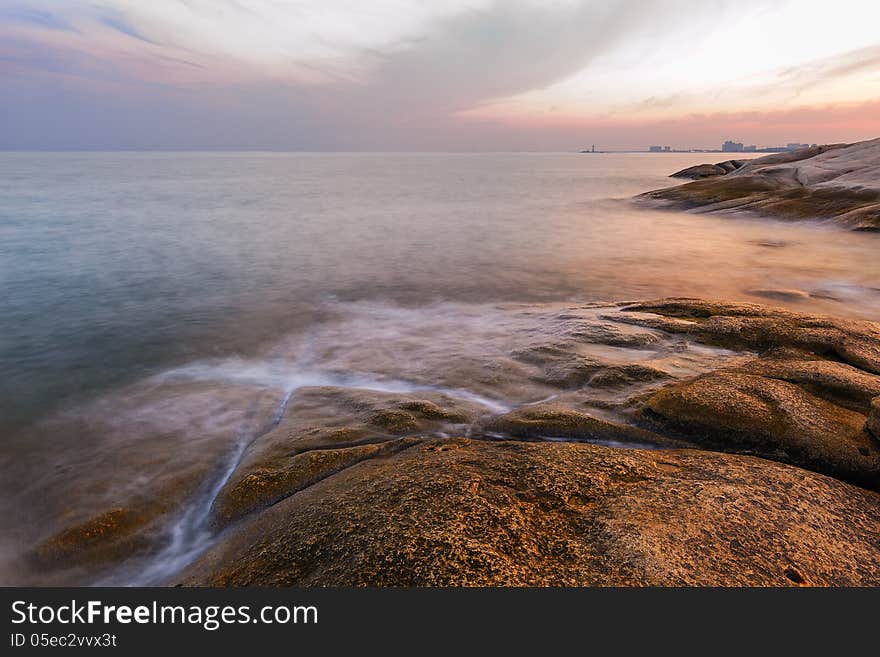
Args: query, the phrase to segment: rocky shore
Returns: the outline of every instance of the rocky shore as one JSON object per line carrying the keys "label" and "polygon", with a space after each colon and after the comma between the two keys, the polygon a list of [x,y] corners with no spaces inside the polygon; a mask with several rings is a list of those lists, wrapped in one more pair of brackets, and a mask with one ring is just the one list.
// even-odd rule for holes
{"label": "rocky shore", "polygon": [[880,138],[851,144],[822,145],[786,153],[774,154],[743,162],[734,160],[713,165],[700,165],[675,173],[673,177],[694,178],[694,182],[641,194],[640,200],[664,207],[702,212],[752,212],[787,220],[826,219],[855,230],[880,231]]}
{"label": "rocky shore", "polygon": [[[656,301],[517,311],[535,322],[518,345],[480,364],[467,379],[525,395],[509,408],[491,407],[479,398],[426,389],[404,392],[327,385],[298,388],[273,422],[257,407],[262,425],[206,507],[210,544],[169,585],[790,585],[879,585],[880,576],[880,324],[798,313],[756,305],[666,298]],[[184,506],[198,485],[178,483],[179,495],[162,494],[161,510],[144,489],[40,542],[28,557],[30,566],[46,572],[149,558],[166,513]],[[205,467],[182,463],[175,482],[205,477]]]}

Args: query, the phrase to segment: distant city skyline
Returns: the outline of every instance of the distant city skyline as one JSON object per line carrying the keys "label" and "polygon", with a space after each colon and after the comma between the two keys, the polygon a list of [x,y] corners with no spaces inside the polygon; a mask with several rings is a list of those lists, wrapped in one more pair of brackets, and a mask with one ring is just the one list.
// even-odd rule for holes
{"label": "distant city skyline", "polygon": [[682,3],[675,0],[451,0],[426,3],[392,0],[355,4],[342,0],[155,0],[137,4],[126,0],[0,0],[0,149],[511,150],[636,150],[660,143],[682,149],[706,149],[727,140],[759,145],[853,141],[880,136],[880,4],[855,0],[752,0]]}

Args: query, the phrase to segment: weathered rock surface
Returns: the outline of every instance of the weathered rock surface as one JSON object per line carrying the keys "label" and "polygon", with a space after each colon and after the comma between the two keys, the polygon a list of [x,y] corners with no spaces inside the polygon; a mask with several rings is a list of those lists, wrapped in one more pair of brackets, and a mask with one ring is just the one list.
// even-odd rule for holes
{"label": "weathered rock surface", "polygon": [[880,447],[864,430],[865,416],[814,396],[795,384],[766,377],[736,372],[718,372],[685,383],[674,385],[655,394],[647,402],[647,408],[675,428],[682,428],[684,434],[708,446],[755,454],[828,474],[843,480],[876,488],[880,487]]}
{"label": "weathered rock surface", "polygon": [[[687,335],[705,342],[735,349],[750,349],[763,352],[778,347],[787,347],[801,350],[827,359],[838,360],[870,373],[880,374],[880,325],[870,321],[842,319],[770,308],[755,304],[718,302],[693,299],[666,299],[655,302],[649,302],[626,305],[623,310],[632,314],[628,321],[653,328]],[[618,321],[627,321],[624,316]]]}
{"label": "weathered rock surface", "polygon": [[421,442],[386,459],[364,461],[289,497],[237,527],[174,583],[232,586],[611,585],[880,585],[880,495],[830,478],[757,458],[696,451],[638,451],[569,443],[486,442],[450,439]]}
{"label": "weathered rock surface", "polygon": [[871,404],[866,424],[866,429],[876,438],[880,441],[880,397],[873,399]]}
{"label": "weathered rock surface", "polygon": [[500,416],[493,417],[484,424],[482,430],[488,432],[496,432],[502,435],[523,438],[551,439],[562,438],[602,442],[618,442],[639,445],[670,445],[675,443],[664,437],[637,427],[608,420],[553,404],[546,403],[526,406]]}
{"label": "weathered rock surface", "polygon": [[142,531],[164,511],[160,502],[146,509],[121,507],[107,511],[79,524],[66,529],[38,544],[28,556],[30,562],[37,568],[53,568],[63,565],[68,567],[101,562],[124,556],[133,552],[144,549],[149,546],[149,537]]}
{"label": "weathered rock surface", "polygon": [[853,144],[838,144],[815,147],[757,158],[728,173],[674,187],[654,191],[639,195],[639,199],[657,201],[668,207],[708,212],[723,211],[749,211],[785,219],[832,219],[841,224],[858,230],[880,230],[880,138]]}
{"label": "weathered rock surface", "polygon": [[247,514],[265,507],[327,476],[365,459],[385,456],[409,445],[408,440],[396,438],[416,433],[427,434],[441,427],[472,422],[482,409],[474,405],[439,394],[427,392],[418,396],[357,389],[327,387],[301,388],[288,411],[287,416],[276,429],[259,437],[249,447],[234,473],[218,494],[212,508],[216,526],[223,527]]}
{"label": "weathered rock surface", "polygon": [[697,179],[701,179],[715,176],[724,175],[743,166],[746,161],[742,160],[729,160],[713,164],[702,164],[688,167],[672,174],[670,177],[678,178]]}
{"label": "weathered rock surface", "polygon": [[870,322],[835,319],[774,310],[750,304],[714,304],[702,301],[679,299],[625,307],[628,312],[652,312],[652,316],[637,315],[633,321],[657,327],[665,324],[667,330],[687,333],[700,340],[732,347],[754,349],[761,354],[755,359],[667,386],[650,396],[645,403],[646,418],[658,423],[654,430],[697,442],[710,448],[755,454],[821,472],[867,487],[880,488],[880,445],[865,429],[870,403],[880,389],[878,350],[880,346],[880,326]]}

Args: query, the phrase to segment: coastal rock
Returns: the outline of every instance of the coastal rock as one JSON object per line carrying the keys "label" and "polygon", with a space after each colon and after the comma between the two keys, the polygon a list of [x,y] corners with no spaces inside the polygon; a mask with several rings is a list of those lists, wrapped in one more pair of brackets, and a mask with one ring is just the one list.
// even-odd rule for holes
{"label": "coastal rock", "polygon": [[326,386],[301,388],[291,401],[286,415],[274,430],[261,436],[249,446],[235,470],[218,494],[212,506],[213,526],[221,528],[251,512],[268,506],[308,485],[365,459],[386,456],[409,445],[407,438],[397,438],[418,433],[424,435],[445,427],[470,423],[486,409],[436,393],[427,392],[420,396]]}
{"label": "coastal rock", "polygon": [[548,385],[561,388],[579,388],[587,384],[598,371],[602,369],[604,363],[599,359],[579,354],[573,345],[544,345],[535,347],[515,351],[512,355],[516,360],[536,366],[540,369],[540,374],[535,378]]}
{"label": "coastal rock", "polygon": [[872,401],[867,419],[866,426],[867,431],[871,433],[876,439],[880,440],[880,396]]}
{"label": "coastal rock", "polygon": [[717,372],[685,383],[669,386],[649,398],[646,407],[673,428],[681,429],[683,435],[706,446],[730,451],[750,453],[799,466],[872,488],[880,488],[880,446],[864,431],[865,416],[812,395],[795,384],[766,377],[736,372]]}
{"label": "coastal rock", "polygon": [[148,547],[149,539],[142,530],[161,513],[166,510],[155,505],[147,510],[121,507],[109,510],[79,524],[66,529],[38,544],[28,556],[28,560],[33,567],[44,568],[79,566],[104,562],[130,554]]}
{"label": "coastal rock", "polygon": [[340,449],[313,450],[277,459],[260,467],[250,467],[246,473],[236,477],[232,483],[223,490],[213,506],[217,526],[222,527],[243,517],[248,514],[266,507],[324,478],[366,459],[386,456],[409,446],[412,439],[405,438],[378,443]]}
{"label": "coastal rock", "polygon": [[864,430],[871,401],[880,389],[880,327],[876,323],[802,314],[749,304],[717,303],[685,299],[670,299],[627,306],[622,310],[635,313],[631,321],[657,328],[665,325],[667,331],[684,333],[702,342],[758,351],[757,358],[666,386],[645,400],[645,419],[656,422],[655,430],[698,443],[712,449],[755,454],[821,472],[870,488],[880,488],[880,445]]}
{"label": "coastal rock", "polygon": [[658,202],[667,207],[705,212],[728,211],[748,211],[785,219],[830,219],[855,230],[880,230],[880,138],[853,144],[837,144],[814,147],[757,158],[728,173],[674,187],[648,192],[639,196],[641,200]]}
{"label": "coastal rock", "polygon": [[630,385],[636,383],[644,383],[664,380],[670,378],[669,374],[657,368],[633,363],[606,367],[590,378],[589,385],[594,388],[609,388]]}
{"label": "coastal rock", "polygon": [[231,530],[182,575],[169,583],[203,586],[557,586],[608,585],[867,586],[880,584],[880,546],[876,541],[880,517],[880,495],[814,473],[756,458],[707,452],[620,450],[585,444],[501,442],[449,439],[422,442],[384,459],[365,460],[292,495]]}
{"label": "coastal rock", "polygon": [[536,404],[523,407],[506,414],[488,420],[482,427],[482,431],[520,438],[552,439],[557,438],[565,438],[575,440],[609,441],[651,445],[671,443],[663,437],[637,427],[610,421],[553,404]]}
{"label": "coastal rock", "polygon": [[741,371],[763,376],[773,379],[795,383],[811,393],[840,405],[863,413],[867,411],[872,398],[880,394],[880,376],[868,373],[841,362],[806,356],[801,352],[781,350],[767,354],[763,357],[747,363],[738,368]]}
{"label": "coastal rock", "polygon": [[730,160],[714,164],[702,164],[688,167],[670,175],[670,177],[678,178],[697,179],[701,179],[715,176],[724,175],[741,167],[746,163],[742,160]]}
{"label": "coastal rock", "polygon": [[[874,374],[880,374],[880,324],[862,320],[852,320],[773,309],[756,304],[707,301],[697,299],[677,298],[626,305],[623,309],[620,320],[674,333],[682,333],[704,342],[734,349],[750,349],[762,352],[781,347],[793,348],[828,359],[835,359]],[[629,319],[625,320],[626,313],[631,313]]]}
{"label": "coastal rock", "polygon": [[649,348],[659,342],[659,338],[654,332],[633,330],[630,326],[616,322],[599,321],[595,318],[584,319],[567,319],[562,325],[562,329],[567,337],[578,342],[598,344],[616,347],[623,347],[635,349],[642,349]]}
{"label": "coastal rock", "polygon": [[701,179],[715,176],[724,175],[729,172],[720,166],[713,164],[701,164],[685,168],[670,175],[670,177],[676,178]]}

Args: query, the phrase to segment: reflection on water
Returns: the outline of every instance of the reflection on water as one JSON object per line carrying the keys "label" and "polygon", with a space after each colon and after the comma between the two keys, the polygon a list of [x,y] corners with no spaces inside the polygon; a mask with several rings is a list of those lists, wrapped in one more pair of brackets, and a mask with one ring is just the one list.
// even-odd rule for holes
{"label": "reflection on water", "polygon": [[[675,295],[742,299],[840,315],[880,318],[880,235],[851,233],[828,225],[649,211],[625,200],[639,192],[669,184],[668,172],[705,160],[705,155],[453,154],[0,154],[0,397],[2,404],[4,527],[0,557],[14,558],[28,545],[117,505],[137,510],[135,521],[147,529],[126,550],[153,554],[148,581],[156,581],[191,557],[206,540],[205,506],[245,447],[302,391],[322,386],[449,398],[489,415],[549,398],[619,420],[617,391],[571,387],[565,370],[552,381],[529,355],[562,353],[560,363],[647,364],[670,377],[690,376],[732,355],[602,318],[615,309],[588,304]],[[108,581],[146,581],[130,575]],[[91,574],[94,563],[76,567]]]}

